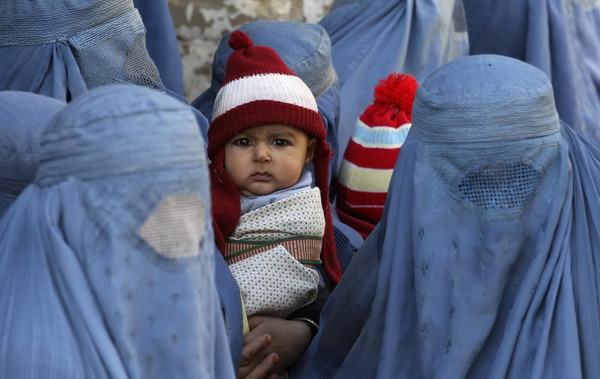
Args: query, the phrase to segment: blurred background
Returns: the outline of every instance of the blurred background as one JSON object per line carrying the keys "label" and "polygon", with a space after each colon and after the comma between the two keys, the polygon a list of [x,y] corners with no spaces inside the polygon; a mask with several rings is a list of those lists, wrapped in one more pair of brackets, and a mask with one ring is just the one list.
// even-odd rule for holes
{"label": "blurred background", "polygon": [[190,102],[209,87],[213,55],[220,40],[224,34],[250,21],[262,19],[264,20],[299,21],[316,23],[326,14],[334,0],[169,0],[169,5],[175,26],[182,56],[184,71],[184,95]]}

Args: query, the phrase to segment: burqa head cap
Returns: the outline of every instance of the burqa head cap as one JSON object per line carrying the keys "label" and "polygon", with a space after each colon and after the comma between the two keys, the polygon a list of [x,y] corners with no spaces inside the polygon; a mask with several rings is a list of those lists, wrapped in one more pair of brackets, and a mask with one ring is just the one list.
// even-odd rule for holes
{"label": "burqa head cap", "polygon": [[[439,142],[486,142],[506,140],[514,140],[549,135],[559,130],[559,120],[555,105],[552,87],[546,75],[534,66],[512,58],[495,55],[477,55],[458,59],[443,66],[428,76],[420,85],[414,102],[412,120],[414,130],[421,139]],[[478,133],[471,133],[475,128]]]}

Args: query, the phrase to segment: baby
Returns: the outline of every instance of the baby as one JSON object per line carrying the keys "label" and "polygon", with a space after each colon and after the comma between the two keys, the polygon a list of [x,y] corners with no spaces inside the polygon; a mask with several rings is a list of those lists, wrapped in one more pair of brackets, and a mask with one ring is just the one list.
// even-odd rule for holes
{"label": "baby", "polygon": [[211,125],[208,132],[215,233],[218,245],[240,287],[248,316],[256,314],[287,317],[296,310],[313,302],[317,296],[320,277],[314,266],[322,263],[329,282],[335,284],[340,278],[339,264],[335,254],[328,198],[328,164],[331,155],[326,140],[326,132],[314,98],[306,84],[291,71],[272,48],[254,45],[244,32],[237,31],[231,34],[230,45],[234,50],[227,63],[225,81],[216,98]]}

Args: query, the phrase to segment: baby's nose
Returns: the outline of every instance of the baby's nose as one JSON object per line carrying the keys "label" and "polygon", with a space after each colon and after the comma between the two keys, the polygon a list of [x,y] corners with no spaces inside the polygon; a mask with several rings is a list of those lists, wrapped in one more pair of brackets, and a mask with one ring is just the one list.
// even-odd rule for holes
{"label": "baby's nose", "polygon": [[255,160],[260,162],[269,161],[270,159],[270,151],[269,147],[265,144],[257,144],[254,151],[255,151]]}

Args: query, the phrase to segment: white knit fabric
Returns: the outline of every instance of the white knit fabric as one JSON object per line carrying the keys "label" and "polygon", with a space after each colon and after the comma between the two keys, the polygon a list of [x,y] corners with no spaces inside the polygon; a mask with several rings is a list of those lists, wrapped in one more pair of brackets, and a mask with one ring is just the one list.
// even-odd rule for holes
{"label": "white knit fabric", "polygon": [[217,95],[213,112],[213,120],[219,116],[232,109],[244,104],[259,100],[269,100],[287,103],[309,109],[313,111],[318,112],[316,101],[309,88],[298,76],[271,73],[243,77],[230,82],[223,86]]}
{"label": "white knit fabric", "polygon": [[390,180],[393,173],[393,169],[377,169],[358,166],[344,159],[341,164],[338,175],[338,179],[344,186],[353,190],[367,192],[387,192]]}

